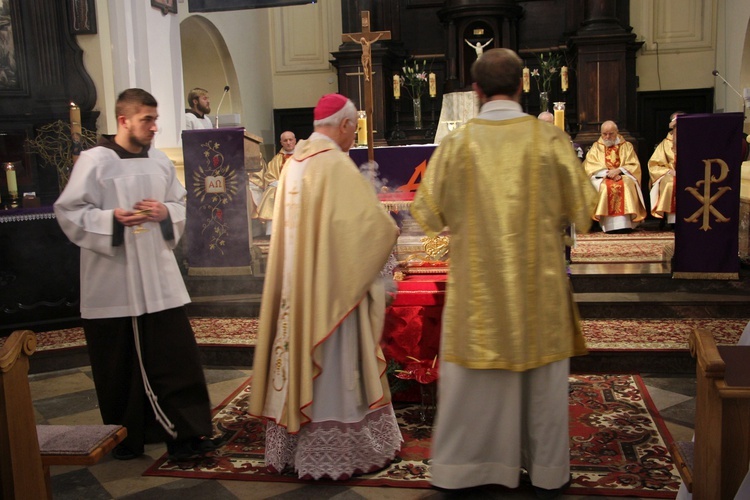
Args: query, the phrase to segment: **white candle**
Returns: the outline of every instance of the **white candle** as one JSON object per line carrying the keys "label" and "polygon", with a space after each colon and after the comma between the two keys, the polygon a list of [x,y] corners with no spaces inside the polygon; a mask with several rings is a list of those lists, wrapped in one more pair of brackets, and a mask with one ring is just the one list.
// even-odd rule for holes
{"label": "white candle", "polygon": [[357,141],[359,145],[367,145],[367,120],[366,115],[362,114],[358,118],[357,122],[358,126],[357,135]]}
{"label": "white candle", "polygon": [[394,74],[393,79],[393,92],[395,100],[400,98],[400,77],[398,74]]}
{"label": "white candle", "polygon": [[17,195],[18,190],[17,183],[16,173],[12,163],[6,163],[6,177],[8,189],[9,193],[14,193]]}
{"label": "white candle", "polygon": [[561,71],[561,88],[564,93],[568,90],[568,67],[566,66],[562,66]]}
{"label": "white candle", "polygon": [[436,97],[437,92],[436,89],[436,76],[435,74],[431,72],[428,76],[429,88],[429,93],[430,97]]}
{"label": "white candle", "polygon": [[523,71],[523,91],[526,93],[530,92],[530,72],[528,68],[524,66]]}

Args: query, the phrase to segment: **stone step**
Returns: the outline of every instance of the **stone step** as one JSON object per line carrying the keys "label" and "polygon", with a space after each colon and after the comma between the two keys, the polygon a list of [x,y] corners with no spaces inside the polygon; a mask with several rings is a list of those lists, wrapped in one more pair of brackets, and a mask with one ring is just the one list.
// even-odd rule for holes
{"label": "stone step", "polygon": [[640,318],[745,318],[750,316],[750,294],[670,292],[604,292],[600,293],[574,293],[574,298],[582,318],[595,319]]}

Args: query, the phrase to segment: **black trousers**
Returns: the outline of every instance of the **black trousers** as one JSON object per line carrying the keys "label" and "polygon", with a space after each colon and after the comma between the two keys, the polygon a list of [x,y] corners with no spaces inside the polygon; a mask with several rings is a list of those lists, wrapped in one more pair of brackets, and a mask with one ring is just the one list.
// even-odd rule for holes
{"label": "black trousers", "polygon": [[[162,410],[174,425],[178,440],[212,434],[209,397],[194,335],[184,306],[138,317],[143,364],[148,380]],[[102,419],[105,424],[118,424],[126,427],[129,432],[124,444],[134,452],[142,452],[145,442],[172,441],[171,437],[157,421],[145,389],[136,350],[131,317],[83,320],[83,325]]]}

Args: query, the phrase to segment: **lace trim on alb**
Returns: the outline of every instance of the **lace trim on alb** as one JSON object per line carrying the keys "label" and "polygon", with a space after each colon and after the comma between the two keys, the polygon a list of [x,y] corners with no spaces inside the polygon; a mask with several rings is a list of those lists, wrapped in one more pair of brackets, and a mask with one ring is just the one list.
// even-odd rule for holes
{"label": "lace trim on alb", "polygon": [[317,422],[304,425],[296,435],[289,435],[284,428],[269,421],[266,431],[266,465],[280,472],[289,467],[294,469],[299,477],[345,479],[359,473],[365,473],[384,466],[393,459],[399,450],[403,441],[391,404],[367,414],[362,421],[351,424],[333,421]]}

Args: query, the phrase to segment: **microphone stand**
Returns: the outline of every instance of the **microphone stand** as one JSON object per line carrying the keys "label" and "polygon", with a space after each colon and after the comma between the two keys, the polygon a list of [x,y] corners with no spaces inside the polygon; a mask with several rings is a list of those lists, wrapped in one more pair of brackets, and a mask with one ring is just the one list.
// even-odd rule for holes
{"label": "microphone stand", "polygon": [[229,86],[225,86],[223,94],[218,106],[217,107],[216,111],[215,128],[219,128],[219,110],[224,99],[229,90]]}
{"label": "microphone stand", "polygon": [[743,116],[746,114],[747,103],[743,95],[738,92],[717,70],[713,70],[712,73],[713,75],[718,77],[722,80],[725,85],[729,87],[732,91],[742,99],[743,105]]}

